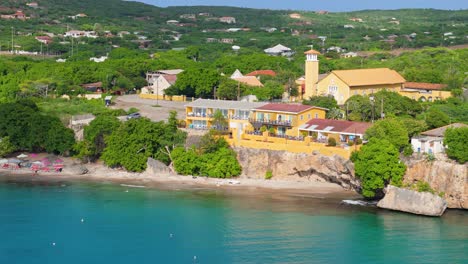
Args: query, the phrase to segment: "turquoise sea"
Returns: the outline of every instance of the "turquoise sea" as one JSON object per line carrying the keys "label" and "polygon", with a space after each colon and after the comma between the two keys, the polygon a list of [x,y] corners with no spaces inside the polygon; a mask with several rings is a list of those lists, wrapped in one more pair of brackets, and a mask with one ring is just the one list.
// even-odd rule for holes
{"label": "turquoise sea", "polygon": [[450,210],[442,218],[431,218],[356,206],[342,205],[339,199],[305,195],[290,195],[257,191],[231,192],[202,189],[185,190],[170,188],[156,189],[128,187],[110,183],[86,183],[58,181],[54,182],[8,179],[2,178],[0,184],[0,263],[192,263],[460,263],[468,263],[468,213],[464,211]]}

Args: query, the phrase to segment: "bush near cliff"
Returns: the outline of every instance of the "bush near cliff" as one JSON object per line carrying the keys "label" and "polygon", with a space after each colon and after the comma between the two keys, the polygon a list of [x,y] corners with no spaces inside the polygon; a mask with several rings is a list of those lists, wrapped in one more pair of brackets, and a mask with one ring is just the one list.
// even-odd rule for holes
{"label": "bush near cliff", "polygon": [[174,149],[171,154],[174,167],[177,173],[184,175],[206,176],[216,178],[228,178],[240,175],[242,171],[242,169],[237,159],[237,155],[229,146],[224,138],[216,136],[214,132],[208,132],[201,140],[200,146],[197,148],[193,147],[188,149],[187,150],[181,147]]}
{"label": "bush near cliff", "polygon": [[177,129],[177,121],[174,111],[170,117],[168,123],[160,122],[153,122],[146,118],[132,119],[121,124],[119,128],[105,138],[105,142],[106,146],[101,157],[104,162],[109,166],[113,167],[120,166],[129,171],[140,172],[145,170],[148,156],[165,163],[169,164],[170,160],[169,153],[167,153],[166,146],[171,150],[176,147],[183,145],[186,138],[186,133]]}
{"label": "bush near cliff", "polygon": [[468,127],[461,127],[459,128],[448,128],[445,133],[444,138],[444,143],[447,147],[446,149],[446,153],[448,157],[457,161],[462,164],[468,161]]}
{"label": "bush near cliff", "polygon": [[372,138],[369,143],[363,146],[362,147],[359,152],[353,152],[351,159],[355,165],[355,174],[361,181],[362,195],[367,198],[374,198],[382,195],[382,191],[388,183],[400,187],[406,167],[399,159],[399,153],[396,147],[387,140],[383,139],[383,140]]}

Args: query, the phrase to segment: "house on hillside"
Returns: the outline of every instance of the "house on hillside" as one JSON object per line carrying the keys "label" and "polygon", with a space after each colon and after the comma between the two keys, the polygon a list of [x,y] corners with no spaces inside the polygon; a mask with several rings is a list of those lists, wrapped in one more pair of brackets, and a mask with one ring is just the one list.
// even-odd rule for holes
{"label": "house on hillside", "polygon": [[445,152],[445,147],[443,141],[444,135],[447,128],[455,128],[464,127],[468,126],[468,125],[460,123],[456,123],[449,125],[423,132],[418,136],[414,136],[411,140],[411,144],[414,151],[418,153],[428,153],[432,154],[443,153]]}
{"label": "house on hillside", "polygon": [[26,3],[26,7],[27,6],[31,8],[34,8],[35,9],[39,7],[38,3],[36,2],[29,2],[31,3]]}
{"label": "house on hillside", "polygon": [[301,19],[302,18],[301,14],[297,13],[291,13],[293,14],[289,14],[289,17],[293,19]]}
{"label": "house on hillside", "polygon": [[192,20],[196,20],[196,15],[194,14],[183,14],[178,17],[181,19]]}
{"label": "house on hillside", "polygon": [[244,84],[248,86],[259,87],[263,87],[263,84],[258,80],[256,76],[244,76],[237,68],[236,71],[232,74],[230,78],[240,83]]}
{"label": "house on hillside", "polygon": [[0,18],[3,19],[16,19],[24,21],[25,20],[30,19],[30,17],[26,16],[22,10],[17,10],[14,14],[10,14],[0,15]]}
{"label": "house on hillside", "polygon": [[165,22],[167,23],[165,24],[170,25],[177,25],[175,26],[179,25],[179,21],[175,20],[169,20]]}
{"label": "house on hillside", "polygon": [[228,16],[223,16],[225,17],[220,17],[219,20],[221,23],[234,24],[236,23],[236,18]]}
{"label": "house on hillside", "polygon": [[99,93],[99,94],[104,92],[103,87],[103,86],[102,82],[95,82],[97,83],[92,83],[82,84],[81,87],[83,87],[86,91],[94,93]]}
{"label": "house on hillside", "polygon": [[92,38],[96,38],[98,37],[95,31],[85,31],[75,30],[71,30],[66,32],[65,31],[64,37],[80,38],[83,37]]}
{"label": "house on hillside", "polygon": [[355,52],[349,52],[342,54],[341,57],[344,58],[351,58],[356,57],[359,55]]}
{"label": "house on hillside", "polygon": [[180,69],[174,69],[172,70],[162,70],[151,72],[147,72],[146,76],[146,80],[148,85],[142,88],[141,91],[142,94],[152,94],[156,95],[161,96],[165,95],[164,91],[168,88],[175,84],[177,79],[177,75],[184,71]]}
{"label": "house on hillside", "polygon": [[53,42],[52,38],[48,36],[38,36],[34,38],[41,43],[45,44],[46,45],[47,45]]}
{"label": "house on hillside", "polygon": [[296,53],[289,48],[280,44],[279,44],[275,46],[264,50],[265,53],[272,56],[284,56],[289,57],[295,54],[293,53]]}

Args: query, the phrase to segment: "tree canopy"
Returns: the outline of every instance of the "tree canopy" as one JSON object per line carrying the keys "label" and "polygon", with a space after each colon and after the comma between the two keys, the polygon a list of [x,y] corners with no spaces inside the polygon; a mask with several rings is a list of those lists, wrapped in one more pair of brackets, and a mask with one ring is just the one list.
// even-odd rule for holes
{"label": "tree canopy", "polygon": [[397,186],[401,186],[406,167],[399,159],[399,151],[392,143],[385,139],[380,139],[372,138],[369,143],[361,147],[360,151],[353,153],[352,160],[355,165],[355,171],[356,175],[361,181],[362,194],[364,197],[371,198],[382,196],[382,190],[388,183]]}
{"label": "tree canopy", "polygon": [[448,128],[445,133],[444,138],[444,143],[447,147],[446,152],[449,158],[456,160],[462,164],[468,161],[468,127],[461,127],[457,128]]}

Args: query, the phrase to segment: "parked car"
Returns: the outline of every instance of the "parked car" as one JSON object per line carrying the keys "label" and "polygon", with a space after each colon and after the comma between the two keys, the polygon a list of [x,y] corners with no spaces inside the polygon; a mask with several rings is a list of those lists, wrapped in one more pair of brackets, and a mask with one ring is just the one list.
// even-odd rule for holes
{"label": "parked car", "polygon": [[136,112],[137,113],[134,113],[127,115],[126,119],[128,120],[132,119],[139,118],[141,117],[140,113]]}

